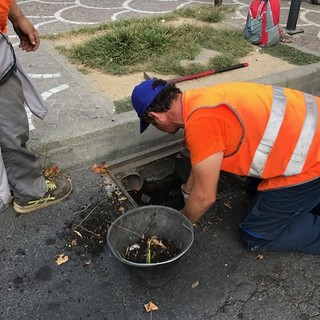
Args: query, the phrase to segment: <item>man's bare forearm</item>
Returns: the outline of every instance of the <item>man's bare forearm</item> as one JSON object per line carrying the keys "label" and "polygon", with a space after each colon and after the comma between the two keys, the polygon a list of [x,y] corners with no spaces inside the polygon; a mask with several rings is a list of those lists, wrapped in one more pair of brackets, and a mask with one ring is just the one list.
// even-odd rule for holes
{"label": "man's bare forearm", "polygon": [[37,50],[40,44],[40,40],[39,35],[37,31],[29,19],[26,18],[22,11],[14,0],[13,0],[12,5],[10,9],[8,17],[12,24],[14,29],[20,40],[20,44],[19,47],[23,50],[29,52]]}
{"label": "man's bare forearm", "polygon": [[193,194],[191,194],[188,199],[184,208],[181,210],[189,220],[193,223],[197,222],[206,212],[212,205],[215,201],[209,201],[206,199],[202,197],[197,197]]}
{"label": "man's bare forearm", "polygon": [[10,8],[8,17],[11,22],[14,23],[18,21],[22,18],[24,18],[24,15],[22,11],[18,5],[16,4],[15,0],[13,0],[12,4]]}

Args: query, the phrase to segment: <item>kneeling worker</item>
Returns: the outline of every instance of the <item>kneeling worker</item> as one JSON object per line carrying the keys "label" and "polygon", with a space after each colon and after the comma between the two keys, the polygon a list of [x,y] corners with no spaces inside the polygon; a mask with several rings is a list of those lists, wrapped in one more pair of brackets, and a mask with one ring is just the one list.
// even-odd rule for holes
{"label": "kneeling worker", "polygon": [[173,134],[183,127],[186,145],[190,152],[192,168],[184,190],[189,196],[182,212],[193,222],[197,222],[216,200],[219,175],[221,170],[242,176],[246,176],[259,182],[256,195],[249,209],[239,227],[241,239],[246,248],[251,251],[272,250],[292,250],[315,254],[320,254],[320,216],[315,214],[315,208],[320,202],[320,98],[315,96],[292,89],[246,82],[225,83],[199,89],[189,90],[183,93],[174,85],[159,79],[149,79],[136,86],[132,94],[132,104],[140,119],[140,133],[144,132],[150,123],[158,129]]}

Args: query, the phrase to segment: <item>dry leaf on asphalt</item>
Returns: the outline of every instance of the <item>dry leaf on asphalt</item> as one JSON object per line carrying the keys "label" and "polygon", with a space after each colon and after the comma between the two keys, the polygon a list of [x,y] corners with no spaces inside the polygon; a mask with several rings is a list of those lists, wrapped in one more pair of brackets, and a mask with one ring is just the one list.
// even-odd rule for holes
{"label": "dry leaf on asphalt", "polygon": [[258,254],[257,257],[258,260],[264,260],[264,255],[260,254]]}
{"label": "dry leaf on asphalt", "polygon": [[199,284],[199,281],[195,281],[192,285],[191,287],[192,289],[196,288]]}
{"label": "dry leaf on asphalt", "polygon": [[150,302],[144,305],[146,312],[148,312],[155,311],[159,309],[158,306],[157,306],[153,303],[150,301]]}
{"label": "dry leaf on asphalt", "polygon": [[57,257],[56,262],[56,264],[59,265],[66,263],[69,259],[69,257],[63,254],[61,254]]}
{"label": "dry leaf on asphalt", "polygon": [[108,172],[108,165],[107,165],[104,163],[100,164],[102,165],[98,165],[94,164],[90,169],[92,171],[98,174],[104,174]]}
{"label": "dry leaf on asphalt", "polygon": [[53,166],[48,168],[44,170],[44,177],[47,178],[51,177],[59,173],[60,171],[60,170],[57,165],[55,165]]}

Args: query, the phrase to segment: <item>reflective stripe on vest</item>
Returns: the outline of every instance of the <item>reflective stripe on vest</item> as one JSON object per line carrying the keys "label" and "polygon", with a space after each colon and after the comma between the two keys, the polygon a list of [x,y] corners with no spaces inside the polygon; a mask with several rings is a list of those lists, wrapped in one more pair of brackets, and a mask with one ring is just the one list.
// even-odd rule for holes
{"label": "reflective stripe on vest", "polygon": [[295,149],[292,155],[284,174],[286,176],[290,176],[301,172],[303,167],[317,128],[318,124],[318,106],[314,96],[304,93],[304,97],[306,106],[306,115],[301,133]]}
{"label": "reflective stripe on vest", "polygon": [[[262,138],[256,150],[248,175],[255,177],[261,177],[270,153],[279,133],[285,115],[286,107],[286,97],[284,94],[284,89],[274,86],[273,89],[273,101],[270,115],[266,129]],[[284,174],[285,176],[289,176],[301,173],[314,136],[317,128],[318,120],[318,107],[314,96],[304,93],[304,97],[306,106],[306,115],[300,135],[294,151],[290,159]]]}

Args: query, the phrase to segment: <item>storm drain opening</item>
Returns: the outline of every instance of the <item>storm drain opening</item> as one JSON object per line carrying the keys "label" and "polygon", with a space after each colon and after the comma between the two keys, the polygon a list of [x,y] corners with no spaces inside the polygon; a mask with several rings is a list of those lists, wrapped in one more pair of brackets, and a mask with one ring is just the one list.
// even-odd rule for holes
{"label": "storm drain opening", "polygon": [[[148,205],[160,205],[170,207],[174,209],[179,210],[184,207],[184,198],[181,191],[181,185],[186,182],[191,170],[191,165],[189,155],[185,149],[163,156],[167,152],[160,152],[156,155],[152,155],[148,162],[148,156],[144,157],[142,161],[138,159],[130,161],[121,166],[121,163],[113,167],[109,167],[110,173],[113,179],[126,195],[131,202],[137,207]],[[221,172],[219,179],[217,200],[227,196],[235,192],[244,187],[245,183],[244,178],[223,172]]]}

